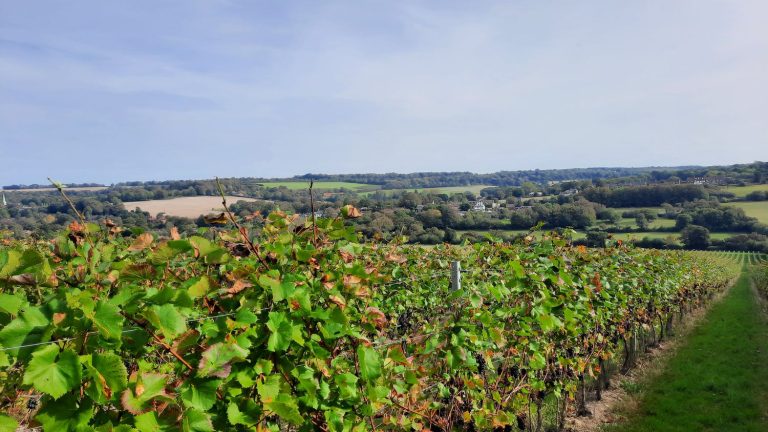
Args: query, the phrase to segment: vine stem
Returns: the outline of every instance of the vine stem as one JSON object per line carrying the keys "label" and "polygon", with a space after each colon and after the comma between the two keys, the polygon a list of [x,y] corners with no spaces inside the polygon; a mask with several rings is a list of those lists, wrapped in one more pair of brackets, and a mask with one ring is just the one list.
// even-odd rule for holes
{"label": "vine stem", "polygon": [[125,317],[148,333],[157,342],[162,346],[170,353],[175,357],[191,371],[195,368],[190,364],[179,354],[169,345],[165,342],[143,323],[142,323],[131,317],[123,315]]}
{"label": "vine stem", "polygon": [[[68,204],[71,209],[72,209],[82,225],[86,239],[93,247],[93,244],[90,240],[90,238],[87,227],[87,223],[85,218],[83,214],[77,209],[74,203],[64,191],[62,185],[54,181],[49,177],[48,178],[49,182],[53,185]],[[86,260],[90,261],[86,255]]]}
{"label": "vine stem", "polygon": [[222,204],[228,217],[238,230],[242,239],[243,239],[251,251],[255,254],[257,258],[264,267],[268,269],[269,267],[268,263],[264,260],[259,251],[259,249],[250,239],[245,228],[239,224],[230,210],[227,204],[226,197],[224,193],[223,188],[218,177],[215,177],[217,188],[222,199]]}
{"label": "vine stem", "polygon": [[318,235],[316,220],[314,200],[313,189],[314,181],[310,180],[309,192],[310,198],[310,203],[312,215],[313,235],[313,244],[317,247],[317,233]]}

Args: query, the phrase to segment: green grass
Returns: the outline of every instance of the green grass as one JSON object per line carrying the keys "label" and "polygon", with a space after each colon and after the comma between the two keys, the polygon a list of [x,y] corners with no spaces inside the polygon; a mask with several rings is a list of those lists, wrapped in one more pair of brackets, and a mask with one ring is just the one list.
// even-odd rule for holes
{"label": "green grass", "polygon": [[746,213],[749,216],[757,218],[760,222],[768,224],[768,201],[751,201],[747,202],[734,202],[723,204],[725,205],[739,207],[743,209]]}
{"label": "green grass", "polygon": [[713,305],[704,321],[695,328],[655,380],[646,384],[637,411],[630,414],[626,423],[609,427],[608,431],[637,432],[696,431],[736,431],[743,432],[768,430],[768,419],[766,415],[768,404],[768,333],[765,320],[751,290],[749,280],[745,270],[736,285],[719,303]]}
{"label": "green grass", "polygon": [[657,214],[664,212],[664,209],[661,207],[621,207],[617,208],[609,208],[621,214],[624,212],[632,211],[645,210],[650,210]]}
{"label": "green grass", "polygon": [[734,193],[737,197],[744,197],[748,194],[755,191],[768,191],[768,184],[759,184],[757,185],[739,186],[727,187],[722,189],[723,191],[730,192]]}
{"label": "green grass", "polygon": [[[649,223],[649,229],[654,230],[660,228],[669,228],[674,227],[676,223],[674,219],[658,218]],[[616,225],[620,227],[624,227],[637,228],[636,222],[634,218],[621,218]],[[609,227],[613,225],[604,221],[598,221],[600,225],[603,225]]]}
{"label": "green grass", "polygon": [[[344,188],[356,191],[373,190],[378,188],[381,186],[375,185],[347,182],[334,182],[316,181],[314,184],[314,189],[323,189],[328,190]],[[277,182],[262,182],[261,184],[268,188],[285,187],[292,190],[307,189],[309,188],[309,181],[279,181]]]}
{"label": "green grass", "polygon": [[393,189],[384,189],[380,191],[386,194],[390,194],[404,192],[413,192],[441,194],[450,194],[469,192],[479,196],[481,189],[491,188],[496,186],[484,185],[471,185],[467,186],[442,187],[424,188],[415,188]]}

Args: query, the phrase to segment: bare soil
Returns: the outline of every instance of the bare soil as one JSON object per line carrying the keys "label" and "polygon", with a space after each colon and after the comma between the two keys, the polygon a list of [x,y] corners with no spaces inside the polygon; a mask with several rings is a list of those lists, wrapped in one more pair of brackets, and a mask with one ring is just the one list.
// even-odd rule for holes
{"label": "bare soil", "polygon": [[[153,216],[162,213],[171,216],[185,217],[193,219],[206,214],[224,211],[221,202],[221,198],[217,196],[196,196],[192,197],[184,197],[161,200],[138,201],[132,202],[124,202],[124,207],[128,210],[132,210],[137,207]],[[257,201],[256,199],[231,196],[226,196],[227,204],[230,205],[238,201]]]}

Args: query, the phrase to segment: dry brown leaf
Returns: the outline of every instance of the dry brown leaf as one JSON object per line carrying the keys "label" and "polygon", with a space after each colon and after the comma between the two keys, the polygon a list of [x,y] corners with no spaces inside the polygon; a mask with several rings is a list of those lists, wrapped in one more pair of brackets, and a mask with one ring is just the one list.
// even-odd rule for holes
{"label": "dry brown leaf", "polygon": [[173,226],[170,230],[170,236],[172,240],[180,240],[180,238],[181,238],[177,227]]}
{"label": "dry brown leaf", "polygon": [[352,254],[342,250],[339,250],[339,253],[345,263],[351,263],[354,259],[354,255],[352,255]]}
{"label": "dry brown leaf", "polygon": [[357,208],[349,204],[342,207],[342,214],[347,218],[348,218],[352,219],[361,217],[362,215],[361,211]]}
{"label": "dry brown leaf", "polygon": [[343,278],[343,282],[345,286],[348,286],[360,284],[362,280],[360,277],[353,275],[345,275]]}
{"label": "dry brown leaf", "polygon": [[385,327],[388,321],[385,315],[382,311],[375,307],[368,307],[365,311],[366,315],[365,316],[366,320],[371,323],[376,327],[381,329]]}
{"label": "dry brown leaf", "polygon": [[68,227],[71,233],[80,233],[84,231],[85,227],[77,221],[73,221]]}
{"label": "dry brown leaf", "polygon": [[390,261],[388,262],[403,263],[407,260],[404,256],[391,252],[386,255],[385,256],[385,260]]}
{"label": "dry brown leaf", "polygon": [[19,285],[36,285],[36,281],[34,275],[30,274],[21,274],[19,275],[14,275],[8,279],[13,283]]}
{"label": "dry brown leaf", "polygon": [[209,224],[212,224],[223,225],[227,223],[227,218],[224,212],[217,214],[211,214],[203,216],[205,222]]}
{"label": "dry brown leaf", "polygon": [[329,300],[330,300],[337,305],[341,310],[345,309],[346,305],[346,300],[340,296],[335,295],[331,295],[330,297],[329,295]]}
{"label": "dry brown leaf", "polygon": [[54,313],[53,316],[53,321],[54,325],[57,325],[63,321],[66,317],[66,313]]}
{"label": "dry brown leaf", "polygon": [[149,247],[152,243],[154,239],[151,233],[145,233],[140,234],[128,248],[129,251],[141,251]]}
{"label": "dry brown leaf", "polygon": [[227,291],[228,294],[235,294],[240,292],[247,288],[251,287],[254,285],[253,284],[247,281],[241,279],[237,279],[234,283]]}

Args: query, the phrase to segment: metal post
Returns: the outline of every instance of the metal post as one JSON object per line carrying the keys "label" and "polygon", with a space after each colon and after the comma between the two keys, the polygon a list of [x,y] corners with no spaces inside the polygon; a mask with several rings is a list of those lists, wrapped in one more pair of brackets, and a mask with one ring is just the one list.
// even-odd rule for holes
{"label": "metal post", "polygon": [[461,289],[461,267],[459,261],[453,261],[451,264],[451,291],[457,291]]}

